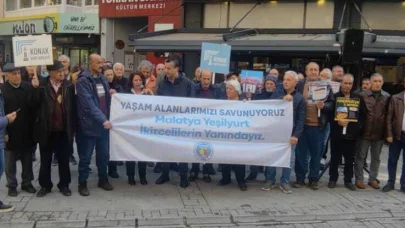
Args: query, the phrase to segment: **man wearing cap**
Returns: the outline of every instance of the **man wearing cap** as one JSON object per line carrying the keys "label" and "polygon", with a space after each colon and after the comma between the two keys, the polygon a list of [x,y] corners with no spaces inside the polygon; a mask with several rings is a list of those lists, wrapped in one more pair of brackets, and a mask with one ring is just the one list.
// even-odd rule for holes
{"label": "man wearing cap", "polygon": [[18,194],[17,190],[18,182],[16,175],[17,170],[16,163],[19,157],[22,165],[22,176],[21,189],[29,193],[35,193],[36,190],[31,183],[33,179],[32,160],[31,151],[34,145],[33,132],[32,126],[35,119],[36,108],[39,98],[38,90],[36,89],[39,85],[38,77],[34,77],[30,83],[23,81],[22,82],[20,68],[9,62],[4,68],[4,72],[6,73],[7,82],[0,87],[4,98],[4,110],[6,115],[10,113],[17,112],[18,118],[11,124],[7,126],[6,133],[6,145],[4,153],[5,163],[5,171],[7,180],[8,194],[10,196],[17,196]]}
{"label": "man wearing cap", "polygon": [[46,66],[50,76],[43,79],[40,84],[40,100],[41,102],[35,124],[35,132],[38,137],[38,142],[40,143],[41,163],[39,175],[39,183],[41,187],[37,194],[37,197],[42,197],[51,192],[53,185],[51,179],[51,169],[53,151],[57,158],[59,169],[59,182],[58,187],[61,193],[65,196],[71,196],[71,192],[69,185],[71,181],[71,177],[69,163],[69,159],[71,154],[69,150],[69,144],[73,139],[76,113],[75,108],[75,89],[72,83],[65,78],[64,71],[64,65],[59,61],[55,60],[53,65]]}

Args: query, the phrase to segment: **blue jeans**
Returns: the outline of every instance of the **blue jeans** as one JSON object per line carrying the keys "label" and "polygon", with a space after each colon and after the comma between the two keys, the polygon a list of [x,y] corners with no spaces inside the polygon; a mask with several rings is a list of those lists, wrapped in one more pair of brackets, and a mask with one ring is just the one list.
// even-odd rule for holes
{"label": "blue jeans", "polygon": [[108,180],[107,172],[107,168],[109,159],[109,131],[104,129],[103,129],[101,137],[97,137],[85,136],[81,131],[77,131],[76,140],[78,151],[79,159],[79,183],[87,183],[89,175],[89,168],[91,161],[92,155],[95,148],[96,154],[96,163],[98,171],[98,175],[99,179],[103,181]]}
{"label": "blue jeans", "polygon": [[4,171],[4,149],[0,149],[0,179]]}
{"label": "blue jeans", "polygon": [[[291,148],[291,149],[290,168],[282,168],[282,174],[280,179],[280,183],[284,184],[288,184],[290,182],[291,170],[295,163],[295,151],[296,145],[292,145]],[[270,180],[274,185],[276,181],[275,176],[276,178],[276,167],[268,167],[267,172],[267,179]]]}
{"label": "blue jeans", "polygon": [[326,130],[321,130],[317,127],[305,126],[303,133],[300,138],[297,146],[296,153],[295,168],[296,178],[298,182],[305,181],[308,170],[308,164],[309,166],[309,173],[308,177],[309,181],[316,182],[319,176],[320,166],[320,162],[322,155],[322,148],[321,146],[324,141],[324,131]]}
{"label": "blue jeans", "polygon": [[331,128],[330,127],[330,123],[327,123],[324,131],[323,136],[324,140],[320,142],[322,143],[321,144],[322,150],[321,148],[322,153],[322,157],[326,159],[327,157],[327,151],[329,139],[330,132]]}
{"label": "blue jeans", "polygon": [[396,181],[397,164],[402,150],[403,154],[402,158],[403,158],[402,172],[400,182],[401,187],[405,185],[405,136],[401,134],[401,140],[394,139],[394,141],[389,147],[388,169],[389,177],[388,183],[394,185]]}

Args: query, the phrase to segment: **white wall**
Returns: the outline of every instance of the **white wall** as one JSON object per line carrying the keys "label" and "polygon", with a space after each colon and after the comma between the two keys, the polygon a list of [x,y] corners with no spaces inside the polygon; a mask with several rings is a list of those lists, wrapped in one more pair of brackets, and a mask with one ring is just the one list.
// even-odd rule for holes
{"label": "white wall", "polygon": [[226,28],[227,26],[227,3],[219,3],[217,4],[205,4],[204,15],[204,23],[203,27],[206,28]]}
{"label": "white wall", "polygon": [[[385,3],[373,2],[364,2],[362,7],[362,11],[364,16],[372,29],[393,30],[405,30],[405,3],[398,2],[398,3],[389,2]],[[362,28],[367,28],[367,26],[362,19]]]}

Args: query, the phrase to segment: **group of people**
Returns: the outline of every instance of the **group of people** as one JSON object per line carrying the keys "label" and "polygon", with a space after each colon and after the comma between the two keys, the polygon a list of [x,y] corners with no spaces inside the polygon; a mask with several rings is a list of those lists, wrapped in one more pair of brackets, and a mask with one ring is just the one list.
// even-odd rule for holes
{"label": "group of people", "polygon": [[[292,189],[306,186],[317,191],[322,157],[330,139],[331,151],[328,188],[336,187],[339,165],[344,162],[344,185],[351,190],[366,188],[363,171],[369,149],[371,160],[368,184],[375,189],[380,188],[377,178],[379,169],[381,152],[384,141],[390,143],[388,168],[389,172],[389,180],[383,191],[394,190],[397,164],[401,151],[405,146],[404,92],[392,97],[382,90],[383,78],[381,74],[375,73],[368,79],[364,79],[359,90],[353,91],[354,77],[350,74],[345,74],[341,66],[321,70],[317,63],[312,62],[307,65],[305,71],[306,77],[293,71],[286,71],[282,77],[276,69],[272,69],[264,80],[263,90],[259,93],[243,93],[238,73],[231,73],[219,84],[212,84],[213,71],[197,68],[193,80],[188,79],[181,70],[181,60],[177,55],[170,56],[162,63],[155,67],[147,60],[141,61],[136,71],[125,77],[125,66],[121,63],[112,64],[96,53],[89,56],[89,67],[85,69],[70,69],[69,57],[63,55],[51,65],[47,66],[49,77],[38,77],[34,67],[19,68],[11,64],[4,65],[5,78],[0,88],[0,158],[4,160],[8,192],[8,196],[18,196],[18,181],[16,175],[16,164],[18,160],[22,163],[21,190],[43,197],[50,193],[53,187],[51,179],[51,166],[54,159],[59,167],[59,177],[58,190],[65,196],[72,196],[69,186],[71,182],[70,162],[73,155],[73,144],[76,143],[79,158],[78,167],[78,193],[83,196],[90,195],[87,183],[91,171],[90,166],[92,155],[95,150],[98,179],[98,187],[107,191],[114,190],[108,178],[118,178],[117,166],[122,162],[109,160],[109,131],[113,126],[109,120],[111,96],[116,93],[124,93],[138,95],[186,97],[191,98],[239,100],[241,104],[255,100],[283,99],[293,103],[293,129],[291,133],[291,168],[283,168],[279,188],[286,193],[291,193]],[[187,188],[190,181],[196,181],[202,171],[203,181],[209,183],[216,172],[211,164],[202,164],[202,170],[199,163],[192,164],[190,172],[187,163],[148,163],[148,161],[125,161],[128,184],[136,186],[135,175],[136,162],[138,165],[139,180],[142,185],[147,185],[146,170],[147,166],[155,166],[154,171],[161,174],[155,184],[163,184],[169,181],[169,170],[178,170],[180,177],[180,187]],[[218,185],[223,186],[231,183],[231,170],[233,170],[240,190],[247,191],[247,182],[256,179],[260,171],[264,170],[267,181],[261,190],[268,191],[276,187],[276,167],[263,167],[251,166],[249,176],[245,178],[245,165],[237,164],[220,164],[218,168],[222,175]],[[359,98],[361,102],[358,122],[334,121],[335,104],[338,97]],[[340,90],[335,94],[329,85],[327,98],[314,104],[308,101],[308,83],[321,80],[340,82]],[[31,183],[34,178],[32,167],[33,153],[37,148],[38,143],[40,153],[39,192]],[[0,212],[12,211],[12,206],[0,203]],[[405,168],[402,169],[401,191],[405,193]],[[296,181],[290,185],[291,170],[295,171]],[[0,159],[0,175],[4,162]],[[348,130],[343,134],[343,127]]]}

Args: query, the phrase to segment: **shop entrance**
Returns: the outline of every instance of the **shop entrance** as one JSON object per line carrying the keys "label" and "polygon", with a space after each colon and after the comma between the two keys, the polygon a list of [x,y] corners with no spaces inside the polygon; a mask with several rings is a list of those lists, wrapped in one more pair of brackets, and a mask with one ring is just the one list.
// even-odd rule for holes
{"label": "shop entrance", "polygon": [[92,53],[97,53],[97,49],[95,48],[91,48],[87,47],[83,48],[77,47],[74,47],[70,48],[66,48],[69,50],[67,50],[63,53],[67,53],[70,58],[70,67],[79,66],[85,68],[89,67],[88,66],[89,60],[89,55]]}

